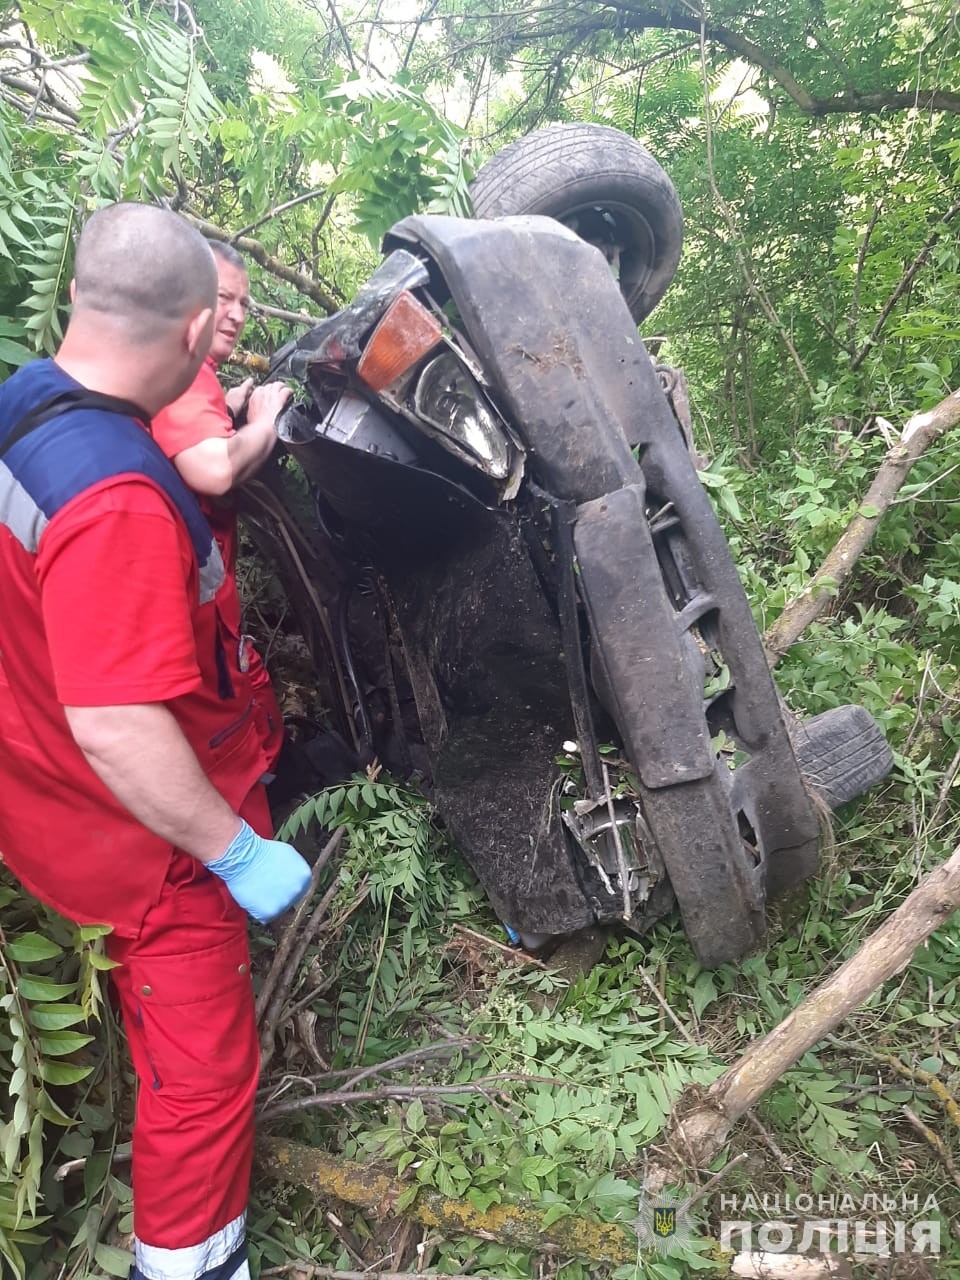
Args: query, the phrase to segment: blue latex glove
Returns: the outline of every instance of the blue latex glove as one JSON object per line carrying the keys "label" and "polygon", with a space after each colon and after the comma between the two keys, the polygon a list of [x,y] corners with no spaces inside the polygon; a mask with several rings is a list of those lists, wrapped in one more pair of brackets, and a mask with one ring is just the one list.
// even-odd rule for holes
{"label": "blue latex glove", "polygon": [[291,845],[259,837],[246,822],[242,822],[241,830],[220,858],[206,863],[207,869],[222,879],[236,902],[259,922],[266,923],[279,915],[304,895],[311,877],[311,867]]}

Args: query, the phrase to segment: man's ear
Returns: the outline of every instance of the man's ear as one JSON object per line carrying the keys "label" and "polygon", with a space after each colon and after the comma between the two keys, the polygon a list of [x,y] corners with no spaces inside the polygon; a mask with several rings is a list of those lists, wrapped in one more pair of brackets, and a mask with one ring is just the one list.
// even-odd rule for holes
{"label": "man's ear", "polygon": [[75,279],[71,279],[69,287],[69,296],[71,304],[76,301],[76,296],[77,288]]}
{"label": "man's ear", "polygon": [[190,356],[202,360],[207,354],[213,335],[214,312],[212,308],[205,308],[192,317],[189,322],[186,334],[186,345]]}

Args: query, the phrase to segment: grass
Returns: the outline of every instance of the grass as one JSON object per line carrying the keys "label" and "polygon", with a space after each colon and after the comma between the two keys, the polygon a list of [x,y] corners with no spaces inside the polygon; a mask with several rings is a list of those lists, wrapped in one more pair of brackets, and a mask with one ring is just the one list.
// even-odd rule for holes
{"label": "grass", "polygon": [[[840,817],[831,859],[820,878],[781,905],[772,918],[769,947],[740,966],[701,971],[676,922],[663,922],[649,937],[612,936],[600,965],[568,988],[557,975],[457,941],[457,922],[502,939],[470,875],[438,836],[407,883],[396,864],[388,874],[395,892],[351,915],[348,932],[316,953],[320,969],[336,969],[335,996],[315,1008],[331,1067],[369,1065],[410,1047],[453,1035],[469,1037],[470,1045],[440,1067],[418,1066],[419,1083],[463,1083],[502,1075],[510,1081],[449,1100],[385,1101],[334,1112],[302,1113],[287,1133],[349,1157],[378,1162],[407,1182],[468,1199],[481,1210],[506,1200],[525,1200],[553,1217],[575,1212],[627,1224],[635,1223],[646,1154],[683,1090],[706,1087],[756,1037],[768,1031],[901,902],[924,869],[944,857],[957,827],[945,820],[918,851],[911,806],[903,801],[910,779],[902,775]],[[960,1247],[950,1230],[960,1208],[954,1161],[960,1161],[960,1134],[945,1100],[960,1095],[960,1060],[956,1036],[960,969],[956,929],[949,923],[829,1041],[817,1046],[763,1099],[752,1122],[739,1124],[717,1166],[744,1152],[747,1158],[695,1209],[693,1253],[642,1257],[630,1275],[667,1280],[697,1271],[727,1275],[730,1261],[717,1250],[724,1200],[810,1195],[814,1206],[876,1196],[938,1203],[943,1250],[932,1274],[960,1278]],[[346,1269],[384,1259],[389,1270],[413,1269],[423,1237],[337,1209],[342,1231],[298,1190],[268,1188],[252,1218],[263,1270],[298,1259]],[[488,1241],[426,1237],[431,1269],[503,1276],[549,1275],[574,1280],[603,1273],[583,1260],[532,1255]],[[378,875],[358,817],[344,885]],[[640,970],[659,988],[669,1013],[652,997]],[[861,1264],[862,1275],[877,1275],[875,1264]]]}

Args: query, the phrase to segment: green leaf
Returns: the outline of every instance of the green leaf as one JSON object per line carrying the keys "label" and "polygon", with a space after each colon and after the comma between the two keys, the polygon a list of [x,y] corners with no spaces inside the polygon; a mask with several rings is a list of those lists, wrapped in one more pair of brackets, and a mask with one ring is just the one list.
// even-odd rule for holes
{"label": "green leaf", "polygon": [[91,1043],[94,1038],[92,1035],[62,1030],[51,1030],[39,1036],[39,1046],[42,1053],[46,1056],[65,1056],[73,1053]]}
{"label": "green leaf", "polygon": [[502,1203],[502,1196],[499,1190],[495,1189],[483,1190],[476,1187],[471,1187],[465,1192],[465,1197],[479,1212],[484,1213],[494,1204]]}
{"label": "green leaf", "polygon": [[395,1208],[396,1212],[401,1212],[411,1205],[416,1198],[419,1191],[419,1185],[414,1183],[402,1192],[396,1201]]}
{"label": "green leaf", "polygon": [[43,978],[21,974],[17,982],[17,990],[24,999],[32,1001],[57,1001],[76,992],[76,983],[59,983]]}
{"label": "green leaf", "polygon": [[18,963],[33,963],[54,958],[62,954],[62,948],[41,934],[34,932],[28,932],[17,937],[6,944],[5,950],[7,955]]}
{"label": "green leaf", "polygon": [[63,1029],[86,1021],[87,1016],[85,1012],[80,1006],[69,1004],[54,1004],[52,1005],[35,1005],[30,1007],[30,1019],[34,1026],[43,1031],[50,1031]]}
{"label": "green leaf", "polygon": [[75,1084],[87,1077],[93,1069],[93,1065],[81,1066],[56,1062],[41,1061],[39,1070],[42,1079],[48,1083],[63,1086]]}
{"label": "green leaf", "polygon": [[705,1009],[719,997],[713,975],[707,971],[703,971],[698,975],[691,993],[691,1000],[695,1014],[699,1018]]}
{"label": "green leaf", "polygon": [[574,1215],[571,1207],[565,1204],[559,1203],[549,1205],[544,1214],[542,1220],[543,1229],[547,1229],[560,1219]]}
{"label": "green leaf", "polygon": [[129,1252],[101,1242],[97,1245],[94,1256],[96,1264],[111,1276],[124,1277],[128,1276],[134,1261],[133,1255]]}
{"label": "green leaf", "polygon": [[112,926],[104,924],[87,924],[78,926],[78,932],[80,940],[84,942],[94,941],[102,937],[110,935],[113,931]]}
{"label": "green leaf", "polygon": [[0,338],[0,362],[16,367],[21,366],[33,358],[34,353],[24,344],[18,343],[5,338]]}

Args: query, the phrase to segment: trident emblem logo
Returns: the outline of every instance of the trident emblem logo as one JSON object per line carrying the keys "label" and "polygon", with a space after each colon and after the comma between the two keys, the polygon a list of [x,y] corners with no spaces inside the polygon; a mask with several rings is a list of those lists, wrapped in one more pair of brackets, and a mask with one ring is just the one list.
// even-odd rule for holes
{"label": "trident emblem logo", "polygon": [[676,1215],[676,1208],[672,1206],[661,1206],[653,1208],[653,1229],[656,1235],[663,1239],[669,1238],[675,1234],[677,1226]]}

